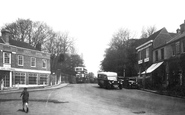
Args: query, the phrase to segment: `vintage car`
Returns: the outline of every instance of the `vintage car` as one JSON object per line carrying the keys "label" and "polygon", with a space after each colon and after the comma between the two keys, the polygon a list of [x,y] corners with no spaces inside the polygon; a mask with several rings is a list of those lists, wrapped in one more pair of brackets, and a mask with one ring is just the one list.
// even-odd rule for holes
{"label": "vintage car", "polygon": [[134,88],[138,89],[139,87],[138,83],[134,80],[130,79],[129,81],[128,79],[128,88]]}
{"label": "vintage car", "polygon": [[98,85],[103,88],[109,89],[116,88],[122,89],[122,82],[123,81],[119,80],[118,79],[117,73],[113,72],[99,72],[97,76],[98,78],[97,77],[98,83]]}

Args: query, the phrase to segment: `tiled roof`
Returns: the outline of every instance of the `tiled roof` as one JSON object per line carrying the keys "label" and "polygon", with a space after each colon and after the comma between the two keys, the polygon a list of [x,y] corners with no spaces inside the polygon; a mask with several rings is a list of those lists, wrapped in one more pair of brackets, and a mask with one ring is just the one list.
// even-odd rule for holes
{"label": "tiled roof", "polygon": [[169,32],[169,33],[172,38],[176,36],[177,34],[178,33],[173,33]]}
{"label": "tiled roof", "polygon": [[185,37],[185,32],[181,34],[178,34],[173,38],[169,41],[167,42],[168,44],[173,42],[183,37]]}
{"label": "tiled roof", "polygon": [[154,40],[164,28],[161,29],[151,35],[147,38],[142,38],[137,41],[139,42],[138,45],[139,46],[151,40]]}
{"label": "tiled roof", "polygon": [[[34,50],[36,50],[34,47],[29,44],[25,42],[17,41],[18,40],[9,39],[9,44],[15,46],[24,48]],[[4,42],[0,36],[0,43],[4,43]]]}
{"label": "tiled roof", "polygon": [[148,40],[146,41],[154,40],[164,28],[161,29],[154,33],[146,39]]}

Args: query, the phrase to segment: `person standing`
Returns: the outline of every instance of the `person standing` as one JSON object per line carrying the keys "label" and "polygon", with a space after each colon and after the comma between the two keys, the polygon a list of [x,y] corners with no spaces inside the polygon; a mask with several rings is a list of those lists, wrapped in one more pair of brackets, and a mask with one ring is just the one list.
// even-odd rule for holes
{"label": "person standing", "polygon": [[[27,113],[29,110],[28,105],[29,95],[29,91],[28,93],[27,88],[24,88],[24,89],[21,94],[20,97],[22,96],[22,100],[23,106],[22,104],[23,108],[23,112],[24,111]],[[24,108],[26,107],[26,112]]]}
{"label": "person standing", "polygon": [[3,90],[4,86],[4,81],[5,80],[1,79],[1,90]]}

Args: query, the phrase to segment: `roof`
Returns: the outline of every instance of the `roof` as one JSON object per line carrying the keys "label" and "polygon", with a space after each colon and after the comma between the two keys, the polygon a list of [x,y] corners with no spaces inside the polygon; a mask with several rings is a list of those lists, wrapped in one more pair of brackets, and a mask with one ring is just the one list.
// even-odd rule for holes
{"label": "roof", "polygon": [[[15,46],[24,48],[34,50],[38,50],[29,44],[25,42],[15,40],[11,39],[9,39],[9,44]],[[0,43],[3,43],[4,45],[4,40],[3,42],[1,35],[0,38]]]}
{"label": "roof", "polygon": [[184,37],[185,37],[185,32],[181,34],[178,34],[169,41],[167,42],[168,44],[178,40]]}
{"label": "roof", "polygon": [[177,35],[179,34],[175,33],[169,32],[169,33],[172,38],[176,36]]}
{"label": "roof", "polygon": [[164,28],[161,29],[151,35],[147,38],[147,41],[154,40]]}
{"label": "roof", "polygon": [[109,76],[107,77],[112,76],[117,76],[117,73],[115,72],[98,72],[98,74],[103,74]]}
{"label": "roof", "polygon": [[16,40],[10,39],[9,44],[12,45],[19,47],[25,48],[28,49],[36,50],[34,47],[29,44],[25,42],[18,41]]}
{"label": "roof", "polygon": [[139,41],[137,42],[139,42],[137,47],[138,47],[143,44],[151,40],[154,40],[160,33],[163,29],[166,29],[164,28],[161,29],[151,35],[147,38],[143,38],[139,39]]}

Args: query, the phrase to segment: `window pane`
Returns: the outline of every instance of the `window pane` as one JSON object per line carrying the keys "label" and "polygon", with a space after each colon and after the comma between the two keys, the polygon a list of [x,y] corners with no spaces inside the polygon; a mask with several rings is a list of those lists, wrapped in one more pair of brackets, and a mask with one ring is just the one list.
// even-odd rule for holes
{"label": "window pane", "polygon": [[4,63],[5,63],[9,64],[10,62],[10,53],[4,52]]}
{"label": "window pane", "polygon": [[29,84],[37,84],[37,74],[29,74]]}
{"label": "window pane", "polygon": [[18,65],[23,65],[23,56],[20,56],[19,54],[18,59]]}
{"label": "window pane", "polygon": [[40,77],[40,84],[47,84],[47,75],[45,74],[41,74]]}
{"label": "window pane", "polygon": [[44,59],[42,60],[43,64],[43,68],[46,68],[46,60]]}
{"label": "window pane", "polygon": [[37,84],[37,77],[29,77],[29,84]]}
{"label": "window pane", "polygon": [[149,48],[147,48],[146,51],[146,58],[150,57],[149,56]]}
{"label": "window pane", "polygon": [[15,73],[15,84],[25,84],[25,73]]}
{"label": "window pane", "polygon": [[36,58],[33,58],[32,56],[31,61],[31,66],[35,67],[36,65]]}

